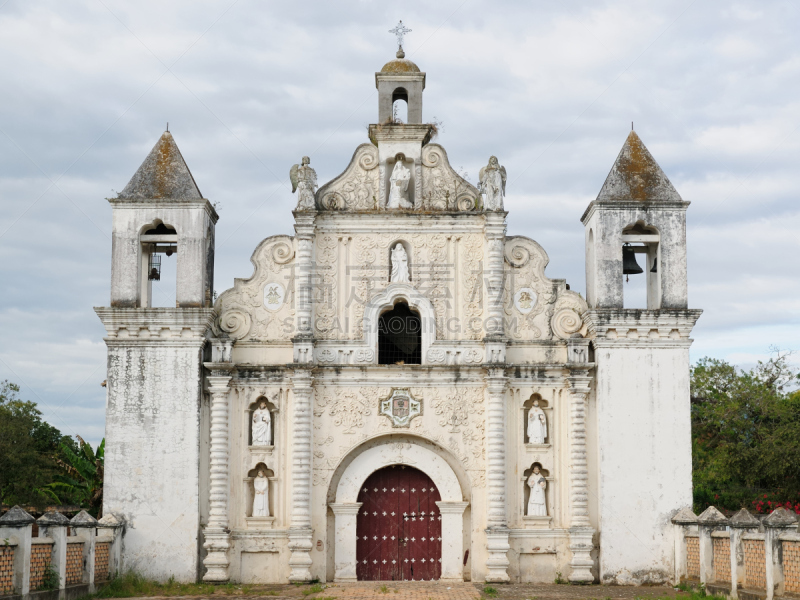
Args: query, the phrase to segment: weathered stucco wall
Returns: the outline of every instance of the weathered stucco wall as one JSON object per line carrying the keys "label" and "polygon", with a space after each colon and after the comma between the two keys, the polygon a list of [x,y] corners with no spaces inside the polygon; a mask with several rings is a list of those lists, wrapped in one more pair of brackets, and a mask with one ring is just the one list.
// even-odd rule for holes
{"label": "weathered stucco wall", "polygon": [[[209,324],[211,311],[199,310],[164,309],[125,311],[100,308],[99,313],[108,331],[108,402],[106,414],[106,473],[104,485],[104,511],[126,519],[122,568],[134,570],[149,578],[164,580],[172,576],[181,581],[194,581],[198,574],[200,547],[200,504],[199,469],[201,464],[200,443],[203,337],[201,333]],[[154,327],[140,327],[147,321]]]}
{"label": "weathered stucco wall", "polygon": [[600,578],[603,583],[636,584],[670,581],[673,571],[673,528],[669,519],[682,507],[691,506],[692,498],[688,347],[650,347],[644,343],[638,346],[618,347],[601,347],[596,350],[597,382],[598,490],[600,537]]}

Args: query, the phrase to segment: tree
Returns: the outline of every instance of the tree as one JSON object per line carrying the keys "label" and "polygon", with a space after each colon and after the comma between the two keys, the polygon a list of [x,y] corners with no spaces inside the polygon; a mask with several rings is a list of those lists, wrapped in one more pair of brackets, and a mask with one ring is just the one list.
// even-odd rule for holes
{"label": "tree", "polygon": [[0,500],[7,505],[21,504],[31,506],[43,506],[48,500],[47,495],[41,491],[42,487],[52,481],[59,469],[55,458],[63,443],[70,444],[71,438],[62,435],[60,431],[42,420],[41,413],[36,407],[35,403],[21,400],[18,395],[20,390],[19,386],[6,380],[0,383]]}
{"label": "tree", "polygon": [[55,500],[61,503],[74,502],[87,509],[96,518],[102,516],[103,479],[104,475],[104,438],[95,450],[79,436],[76,436],[80,443],[80,450],[76,452],[68,444],[62,443],[61,448],[63,459],[59,458],[57,462],[64,471],[56,476],[56,481],[48,484],[44,489]]}
{"label": "tree", "polygon": [[778,503],[800,509],[800,392],[789,390],[799,377],[789,367],[786,353],[778,353],[747,372],[723,361],[707,358],[701,360],[692,368],[691,379],[693,446],[693,473],[695,510],[702,510],[711,504],[728,510],[770,508]]}

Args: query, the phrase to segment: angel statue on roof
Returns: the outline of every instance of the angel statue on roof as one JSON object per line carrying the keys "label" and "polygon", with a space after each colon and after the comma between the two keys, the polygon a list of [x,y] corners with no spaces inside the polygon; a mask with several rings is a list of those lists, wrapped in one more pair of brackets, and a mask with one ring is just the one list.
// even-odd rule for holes
{"label": "angel statue on roof", "polygon": [[290,178],[292,185],[292,193],[298,191],[298,201],[296,211],[302,211],[315,210],[315,194],[317,187],[317,176],[315,170],[309,166],[310,158],[304,155],[300,165],[296,164],[290,169]]}
{"label": "angel statue on roof", "polygon": [[503,210],[503,198],[505,194],[505,189],[507,177],[505,168],[499,164],[497,157],[491,156],[489,160],[488,165],[482,168],[479,173],[479,189],[483,197],[484,209],[494,211]]}

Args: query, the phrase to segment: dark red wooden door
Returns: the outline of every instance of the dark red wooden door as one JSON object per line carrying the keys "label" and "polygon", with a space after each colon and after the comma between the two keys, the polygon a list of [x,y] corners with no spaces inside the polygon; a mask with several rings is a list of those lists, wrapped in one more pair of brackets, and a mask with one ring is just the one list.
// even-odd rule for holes
{"label": "dark red wooden door", "polygon": [[364,483],[358,497],[358,502],[362,503],[357,520],[357,580],[437,580],[441,574],[441,518],[438,507],[435,502],[440,500],[440,495],[430,478],[420,470],[403,465],[393,465],[374,472]]}

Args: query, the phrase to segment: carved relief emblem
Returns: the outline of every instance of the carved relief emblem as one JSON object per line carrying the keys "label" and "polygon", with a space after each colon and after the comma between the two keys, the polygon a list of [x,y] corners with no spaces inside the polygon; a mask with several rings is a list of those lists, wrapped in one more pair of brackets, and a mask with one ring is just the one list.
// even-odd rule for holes
{"label": "carved relief emblem", "polygon": [[267,309],[271,311],[276,311],[283,305],[285,296],[285,290],[280,283],[273,283],[271,282],[266,284],[264,291],[264,304]]}
{"label": "carved relief emblem", "polygon": [[409,390],[405,389],[394,389],[388,399],[381,400],[380,405],[379,413],[388,417],[392,423],[393,427],[408,427],[412,419],[422,413],[422,403],[411,396]]}
{"label": "carved relief emblem", "polygon": [[525,315],[531,312],[536,304],[537,300],[537,293],[527,286],[518,290],[514,295],[514,304],[519,312]]}

